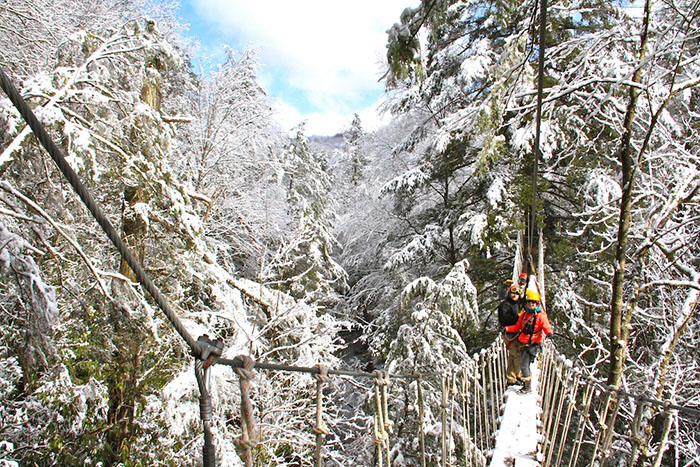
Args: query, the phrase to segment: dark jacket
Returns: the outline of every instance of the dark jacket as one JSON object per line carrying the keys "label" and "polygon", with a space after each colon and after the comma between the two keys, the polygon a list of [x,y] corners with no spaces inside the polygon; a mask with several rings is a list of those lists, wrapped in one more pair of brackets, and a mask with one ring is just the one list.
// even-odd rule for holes
{"label": "dark jacket", "polygon": [[518,302],[512,301],[510,297],[501,302],[498,307],[498,317],[500,325],[503,327],[511,326],[517,323],[519,316],[520,306]]}

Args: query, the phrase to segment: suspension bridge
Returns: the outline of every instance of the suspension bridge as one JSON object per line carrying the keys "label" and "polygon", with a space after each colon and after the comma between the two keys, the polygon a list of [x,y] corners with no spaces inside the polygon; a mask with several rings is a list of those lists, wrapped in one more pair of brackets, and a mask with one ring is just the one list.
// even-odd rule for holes
{"label": "suspension bridge", "polygon": [[[412,380],[417,417],[418,446],[414,457],[420,466],[532,466],[647,465],[660,466],[672,427],[683,423],[700,430],[700,411],[679,405],[670,400],[659,400],[607,386],[576,366],[546,340],[534,373],[532,394],[519,394],[505,383],[506,350],[500,339],[457,366],[432,374],[391,374],[384,371],[366,372],[317,366],[303,367],[256,361],[246,355],[224,359],[222,344],[205,336],[194,339],[140,265],[47,133],[1,68],[0,84],[29,126],[132,270],[189,348],[195,359],[195,376],[198,384],[203,438],[203,466],[217,466],[217,454],[212,431],[213,403],[208,380],[213,365],[229,365],[238,376],[241,400],[239,454],[246,467],[256,465],[254,446],[264,442],[256,428],[254,405],[266,401],[254,401],[251,388],[259,371],[308,373],[315,377],[317,386],[314,400],[307,402],[314,407],[315,418],[308,435],[314,439],[313,464],[323,466],[327,448],[324,442],[329,433],[324,389],[332,377],[369,379],[373,386],[373,407],[374,465],[381,467],[393,465],[392,449],[393,425],[390,387],[397,380]],[[533,172],[533,219],[519,239],[513,274],[514,279],[525,263],[535,268],[528,256],[533,254],[535,198],[541,112],[543,45],[540,49],[535,166]],[[425,426],[424,382],[430,379],[439,390],[439,434]],[[646,422],[653,418],[660,428],[659,435],[650,442],[643,431]],[[535,286],[540,292],[544,303],[544,275],[539,273]],[[544,271],[541,236],[537,270]],[[540,20],[544,23],[546,4],[543,0]],[[540,27],[540,43],[544,44],[544,28]],[[439,446],[438,452],[429,452],[428,446]]]}
{"label": "suspension bridge", "polygon": [[[316,398],[308,403],[315,406],[315,420],[308,436],[315,436],[314,466],[323,466],[324,439],[329,433],[324,409],[323,390],[330,377],[369,378],[374,386],[373,430],[375,445],[375,466],[392,466],[392,431],[390,387],[393,382],[408,379],[415,380],[414,402],[417,407],[419,446],[416,455],[420,466],[553,466],[636,465],[642,451],[642,421],[651,416],[656,417],[663,426],[660,437],[644,455],[655,466],[659,466],[668,444],[668,436],[673,424],[684,423],[698,426],[700,411],[678,405],[668,400],[659,400],[609,387],[578,368],[546,340],[534,376],[533,392],[519,395],[515,387],[506,388],[505,376],[506,356],[504,344],[499,339],[460,365],[437,374],[419,375],[390,374],[383,371],[368,373],[322,367],[299,367],[257,362],[246,356],[229,359],[219,358],[215,364],[231,366],[239,377],[241,396],[241,435],[238,441],[246,467],[256,465],[252,450],[257,442],[250,387],[257,370],[304,372],[314,375],[317,381]],[[424,425],[424,405],[423,382],[429,378],[438,380],[440,407],[440,430],[438,442],[427,443],[427,436],[437,436]],[[206,437],[210,401],[205,384],[200,384],[202,415]],[[201,360],[197,360],[198,381],[204,382]],[[439,452],[426,452],[427,444],[440,446]],[[204,465],[215,465],[214,451],[204,454],[212,459]]]}

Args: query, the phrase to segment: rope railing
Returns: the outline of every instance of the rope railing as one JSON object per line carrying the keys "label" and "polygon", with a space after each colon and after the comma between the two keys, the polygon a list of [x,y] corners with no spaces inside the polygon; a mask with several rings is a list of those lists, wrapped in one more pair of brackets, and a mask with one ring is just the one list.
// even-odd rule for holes
{"label": "rope railing", "polygon": [[328,381],[328,368],[324,365],[318,365],[319,369],[319,374],[313,376],[317,379],[316,406],[316,422],[313,431],[316,436],[316,447],[314,455],[315,467],[322,467],[323,465],[322,451],[325,438],[330,433],[326,424],[323,418],[323,390]]}
{"label": "rope railing", "polygon": [[661,424],[660,435],[645,455],[652,465],[659,465],[668,446],[668,437],[671,424],[681,419],[688,423],[695,423],[700,429],[700,411],[672,403],[634,394],[608,386],[585,374],[557,351],[550,342],[543,346],[541,365],[540,395],[542,432],[539,451],[544,460],[542,466],[566,466],[570,467],[594,465],[636,465],[639,459],[642,440],[642,426],[653,414],[651,407],[655,408]]}
{"label": "rope railing", "polygon": [[[500,340],[496,340],[490,347],[479,352],[462,364],[438,373],[408,374],[391,374],[384,371],[366,372],[328,368],[324,366],[304,367],[253,361],[250,357],[220,358],[215,364],[229,366],[241,377],[241,436],[237,442],[239,454],[246,465],[255,465],[252,448],[259,443],[265,443],[255,434],[250,385],[256,369],[313,374],[317,379],[317,390],[307,403],[315,408],[316,424],[311,431],[315,434],[314,465],[323,466],[323,444],[325,437],[332,433],[328,427],[333,424],[323,420],[322,390],[328,379],[334,376],[349,378],[369,378],[373,383],[371,398],[374,408],[372,433],[375,445],[375,466],[386,467],[392,465],[391,449],[395,423],[392,419],[392,387],[401,385],[393,385],[391,381],[412,380],[416,382],[417,428],[420,443],[414,454],[421,466],[438,465],[443,467],[465,465],[484,467],[488,465],[490,452],[495,446],[494,434],[501,412],[505,389],[505,349]],[[441,427],[439,435],[429,431],[425,423],[426,406],[430,400],[437,400],[438,417]],[[433,394],[434,398],[425,397],[424,391],[428,381],[433,381],[439,394]],[[437,452],[429,452],[430,445],[437,446]]]}

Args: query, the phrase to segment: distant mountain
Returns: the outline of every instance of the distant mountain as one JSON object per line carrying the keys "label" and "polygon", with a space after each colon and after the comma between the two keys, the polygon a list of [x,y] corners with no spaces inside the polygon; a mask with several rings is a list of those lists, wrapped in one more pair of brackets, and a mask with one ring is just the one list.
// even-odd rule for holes
{"label": "distant mountain", "polygon": [[344,133],[337,133],[336,135],[330,136],[320,136],[316,135],[308,137],[309,143],[313,148],[322,150],[322,151],[330,153],[337,149],[341,149],[343,145],[344,141]]}

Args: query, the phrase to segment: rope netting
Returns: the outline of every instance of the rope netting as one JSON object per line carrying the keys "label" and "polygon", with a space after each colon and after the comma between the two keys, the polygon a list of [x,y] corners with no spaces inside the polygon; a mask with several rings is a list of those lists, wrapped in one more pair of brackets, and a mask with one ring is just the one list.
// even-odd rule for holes
{"label": "rope netting", "polygon": [[[541,433],[539,450],[544,459],[542,466],[637,465],[642,454],[646,458],[642,465],[659,466],[669,443],[669,435],[672,425],[687,424],[696,427],[689,432],[700,432],[700,411],[677,405],[667,400],[662,401],[636,394],[632,394],[606,385],[602,382],[586,375],[549,344],[543,345],[540,382]],[[661,427],[650,445],[644,443],[643,428],[653,416],[655,426]]]}
{"label": "rope netting", "polygon": [[[323,364],[312,367],[301,367],[255,362],[248,357],[238,357],[234,359],[220,359],[215,363],[232,367],[241,379],[241,436],[238,443],[240,455],[246,466],[255,465],[254,447],[265,442],[254,429],[252,405],[265,406],[266,400],[252,401],[250,387],[254,369],[298,372],[313,374],[317,381],[317,389],[313,397],[301,402],[314,419],[309,428],[309,443],[315,446],[312,453],[314,466],[321,467],[324,460],[324,440],[332,432],[334,424],[325,408],[334,401],[324,401],[323,389],[331,377],[370,378],[373,386],[368,399],[372,401],[373,412],[371,428],[375,447],[374,464],[379,467],[392,466],[392,440],[395,436],[391,402],[402,390],[410,390],[409,398],[416,401],[418,446],[414,453],[407,453],[419,461],[421,466],[438,465],[443,467],[460,465],[483,466],[488,465],[488,454],[495,446],[494,436],[502,411],[505,389],[505,372],[506,358],[505,349],[500,340],[496,340],[491,346],[474,355],[462,364],[438,373],[424,374],[392,374],[379,370],[370,373],[326,368]],[[426,409],[438,414],[439,428],[438,432],[427,425],[425,418]],[[439,401],[438,407],[427,407],[430,399]],[[430,452],[425,446],[439,446],[438,452]],[[404,384],[408,380],[414,384]],[[426,390],[434,393],[427,395]],[[245,371],[241,373],[245,362]]]}

